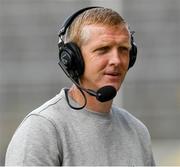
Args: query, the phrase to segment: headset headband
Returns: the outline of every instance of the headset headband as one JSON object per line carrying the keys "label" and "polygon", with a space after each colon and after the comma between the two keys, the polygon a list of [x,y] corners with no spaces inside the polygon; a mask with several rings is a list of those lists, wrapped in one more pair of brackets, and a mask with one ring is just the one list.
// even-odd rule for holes
{"label": "headset headband", "polygon": [[64,35],[65,34],[67,29],[69,26],[73,21],[76,17],[85,11],[93,8],[101,8],[103,7],[95,6],[90,6],[92,7],[87,7],[79,10],[72,15],[67,18],[61,28],[59,32],[59,37]]}

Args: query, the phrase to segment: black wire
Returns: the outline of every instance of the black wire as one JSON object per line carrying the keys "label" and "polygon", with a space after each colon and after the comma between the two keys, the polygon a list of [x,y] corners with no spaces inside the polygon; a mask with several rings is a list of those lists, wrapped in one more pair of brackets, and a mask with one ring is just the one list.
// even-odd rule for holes
{"label": "black wire", "polygon": [[68,104],[72,109],[79,110],[83,109],[86,105],[87,103],[87,99],[83,91],[78,87],[77,87],[80,91],[84,98],[84,105],[83,105],[79,107],[75,107],[70,104],[68,94],[68,90],[70,89],[65,89],[65,96]]}
{"label": "black wire", "polygon": [[79,110],[84,108],[85,107],[87,103],[87,99],[83,91],[83,87],[82,89],[81,87],[78,83],[78,79],[74,76],[74,73],[70,72],[67,71],[64,65],[60,60],[59,63],[58,63],[65,73],[71,80],[76,86],[79,90],[83,96],[84,98],[84,105],[83,105],[79,107],[75,107],[70,104],[68,94],[68,89],[65,89],[65,95],[68,105],[73,109]]}

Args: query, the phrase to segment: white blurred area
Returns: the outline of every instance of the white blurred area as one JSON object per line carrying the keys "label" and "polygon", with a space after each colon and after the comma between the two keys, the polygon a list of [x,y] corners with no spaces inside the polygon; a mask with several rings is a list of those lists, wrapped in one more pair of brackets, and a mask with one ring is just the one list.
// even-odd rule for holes
{"label": "white blurred area", "polygon": [[15,130],[25,115],[57,94],[62,87],[66,87],[71,85],[70,81],[61,70],[58,66],[58,61],[57,36],[59,28],[66,18],[78,9],[91,5],[98,5],[112,8],[121,14],[129,24],[131,29],[135,31],[135,39],[138,46],[138,55],[136,65],[129,71],[121,91],[115,99],[115,103],[126,109],[142,121],[148,128],[151,134],[153,151],[157,165],[166,166],[180,165],[180,135],[179,131],[180,123],[180,57],[179,53],[180,41],[180,0],[158,0],[154,1],[146,0],[50,0],[0,0],[0,166],[4,164],[4,157],[7,146]]}
{"label": "white blurred area", "polygon": [[156,163],[157,167],[158,165],[163,166],[180,166],[180,140],[178,139],[153,139],[152,142],[154,156]]}

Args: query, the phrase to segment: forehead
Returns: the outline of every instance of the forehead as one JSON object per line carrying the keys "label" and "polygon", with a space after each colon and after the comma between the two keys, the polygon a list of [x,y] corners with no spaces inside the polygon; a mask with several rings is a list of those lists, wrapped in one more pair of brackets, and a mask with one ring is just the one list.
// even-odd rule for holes
{"label": "forehead", "polygon": [[86,41],[87,42],[90,40],[97,40],[99,37],[101,40],[105,39],[118,38],[124,38],[124,40],[129,40],[130,34],[128,27],[126,24],[120,25],[111,26],[95,24],[91,24],[93,25],[86,25],[83,27],[82,36]]}

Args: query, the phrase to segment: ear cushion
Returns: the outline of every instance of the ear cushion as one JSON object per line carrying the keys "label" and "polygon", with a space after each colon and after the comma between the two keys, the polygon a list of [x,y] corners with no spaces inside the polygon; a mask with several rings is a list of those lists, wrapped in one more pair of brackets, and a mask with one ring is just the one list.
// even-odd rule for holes
{"label": "ear cushion", "polygon": [[67,69],[68,73],[70,72],[74,74],[72,75],[79,78],[83,73],[84,71],[84,63],[83,58],[81,52],[79,48],[75,43],[71,42],[67,43],[60,49],[59,55],[59,59],[62,63],[63,60],[63,63],[66,67],[66,71]]}
{"label": "ear cushion", "polygon": [[131,68],[135,63],[137,55],[137,47],[136,42],[135,44],[132,34],[131,37],[131,49],[129,55],[130,56],[129,67],[127,68]]}

